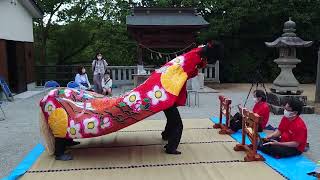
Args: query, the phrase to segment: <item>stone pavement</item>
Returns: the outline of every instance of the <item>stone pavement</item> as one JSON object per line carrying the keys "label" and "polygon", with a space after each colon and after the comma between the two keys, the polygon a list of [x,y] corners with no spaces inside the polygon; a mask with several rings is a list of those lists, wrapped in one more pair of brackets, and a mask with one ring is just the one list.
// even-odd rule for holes
{"label": "stone pavement", "polygon": [[[9,102],[4,105],[4,109],[6,112],[8,118],[4,121],[0,121],[0,178],[9,174],[12,169],[16,167],[27,153],[37,144],[41,141],[38,119],[39,112],[38,103],[45,93],[36,95],[26,99],[18,99],[13,102]],[[220,93],[208,94],[200,94],[200,107],[179,107],[181,116],[185,119],[204,118],[208,118],[214,115],[218,115],[219,106],[218,95],[222,94],[229,97],[233,100],[232,105],[243,104],[248,92],[250,85],[245,88],[233,89],[219,89]],[[320,148],[319,144],[320,140],[319,132],[320,126],[319,115],[302,115],[302,117],[305,121],[308,127],[308,140],[310,144],[310,150],[305,154],[314,161],[320,160]],[[282,116],[276,116],[271,114],[270,118],[270,122],[273,126],[277,126]],[[148,118],[150,120],[154,120],[158,119],[165,120],[164,112],[161,112]],[[247,107],[252,107],[253,103],[252,96],[250,96]],[[123,90],[115,89],[114,94],[119,94]],[[233,107],[232,111],[233,113],[237,110]]]}

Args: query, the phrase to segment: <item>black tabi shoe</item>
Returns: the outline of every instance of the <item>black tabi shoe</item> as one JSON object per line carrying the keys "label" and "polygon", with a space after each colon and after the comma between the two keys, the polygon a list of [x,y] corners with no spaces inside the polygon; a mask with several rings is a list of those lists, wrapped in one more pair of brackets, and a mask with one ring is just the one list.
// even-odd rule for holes
{"label": "black tabi shoe", "polygon": [[174,150],[170,150],[166,149],[165,152],[168,154],[180,155],[182,153],[180,151]]}
{"label": "black tabi shoe", "polygon": [[70,155],[64,154],[60,155],[55,157],[56,160],[67,161],[71,160],[74,158]]}

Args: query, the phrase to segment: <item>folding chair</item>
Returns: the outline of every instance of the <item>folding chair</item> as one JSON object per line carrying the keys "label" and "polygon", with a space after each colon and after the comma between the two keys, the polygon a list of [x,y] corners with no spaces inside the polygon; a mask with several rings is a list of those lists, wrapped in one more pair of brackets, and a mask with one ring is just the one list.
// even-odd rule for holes
{"label": "folding chair", "polygon": [[[244,160],[248,162],[251,161],[263,161],[265,160],[263,156],[257,153],[259,135],[258,132],[258,126],[260,119],[261,119],[259,115],[239,106],[239,110],[241,113],[243,118],[242,121],[242,140],[241,144],[237,144],[234,148],[235,151],[246,151],[246,155],[244,159]],[[246,145],[245,142],[246,135],[247,135],[252,144],[250,145]]]}
{"label": "folding chair", "polygon": [[80,85],[74,81],[70,81],[67,85],[68,88],[80,89]]}
{"label": "folding chair", "polygon": [[4,118],[0,118],[0,121],[2,121],[6,119],[6,116],[4,110],[2,108],[2,103],[3,103],[0,99],[0,109],[2,112]]}
{"label": "folding chair", "polygon": [[0,85],[3,91],[6,96],[6,99],[7,97],[8,101],[12,101],[14,100],[12,92],[11,92],[9,87],[8,85],[2,77],[0,77]]}
{"label": "folding chair", "polygon": [[44,86],[45,90],[47,88],[53,88],[60,87],[59,83],[55,82],[57,81],[49,80],[51,81],[47,81]]}
{"label": "folding chair", "polygon": [[[231,99],[227,98],[224,96],[219,96],[220,104],[220,110],[219,119],[219,123],[215,124],[213,127],[213,128],[218,129],[220,128],[219,134],[232,134],[233,132],[230,128],[229,130],[230,125],[231,111],[231,103],[232,103]],[[223,114],[226,118],[226,121],[224,125],[222,121]]]}

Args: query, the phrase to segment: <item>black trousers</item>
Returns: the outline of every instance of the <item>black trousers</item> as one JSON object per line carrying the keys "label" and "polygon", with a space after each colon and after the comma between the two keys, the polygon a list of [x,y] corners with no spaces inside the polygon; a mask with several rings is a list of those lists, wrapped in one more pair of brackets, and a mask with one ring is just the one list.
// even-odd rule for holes
{"label": "black trousers", "polygon": [[165,116],[166,114],[167,121],[164,132],[163,131],[162,135],[168,138],[167,150],[176,150],[180,142],[182,134],[183,128],[183,126],[180,114],[176,106],[173,106],[169,108],[165,110],[164,109]]}
{"label": "black trousers", "polygon": [[66,147],[71,145],[73,141],[72,139],[59,138],[55,138],[55,150],[54,155],[57,156],[63,155],[66,149]]}
{"label": "black trousers", "polygon": [[296,149],[298,148],[282,146],[278,145],[272,145],[268,144],[270,145],[260,146],[259,145],[258,149],[267,154],[277,158],[291,157],[292,156],[301,155],[299,154],[303,153]]}
{"label": "black trousers", "polygon": [[[243,118],[241,114],[238,112],[233,116],[231,117],[230,122],[230,127],[229,127],[232,131],[236,132],[241,129],[242,129],[242,118]],[[263,130],[263,129],[259,123],[258,128],[258,132],[262,132]]]}

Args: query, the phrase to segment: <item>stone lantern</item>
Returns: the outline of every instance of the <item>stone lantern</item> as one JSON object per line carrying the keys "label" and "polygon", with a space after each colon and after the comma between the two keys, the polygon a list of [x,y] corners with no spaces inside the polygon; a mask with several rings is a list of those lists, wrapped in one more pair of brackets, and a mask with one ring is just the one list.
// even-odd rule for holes
{"label": "stone lantern", "polygon": [[[282,114],[283,110],[282,106],[284,106],[289,98],[296,98],[303,102],[304,106],[306,106],[307,97],[302,95],[303,91],[300,86],[292,71],[301,60],[296,58],[296,48],[303,47],[308,47],[312,45],[313,41],[305,41],[300,38],[295,34],[296,29],[296,24],[289,17],[289,21],[285,22],[282,36],[278,38],[272,42],[265,42],[267,47],[275,47],[279,49],[279,58],[275,59],[274,62],[277,63],[279,68],[281,68],[281,71],[277,78],[275,79],[271,88],[271,93],[268,93],[268,102],[271,106],[271,111],[277,114]],[[313,113],[312,108],[308,110],[308,106],[304,107],[304,113]]]}

